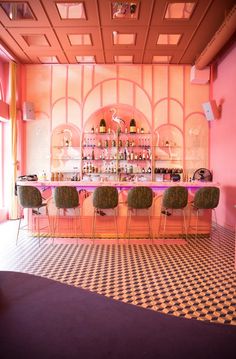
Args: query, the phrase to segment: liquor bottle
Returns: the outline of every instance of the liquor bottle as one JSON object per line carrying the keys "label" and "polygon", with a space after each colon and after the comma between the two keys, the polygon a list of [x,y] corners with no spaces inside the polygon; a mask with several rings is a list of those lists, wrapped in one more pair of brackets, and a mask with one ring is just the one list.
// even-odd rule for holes
{"label": "liquor bottle", "polygon": [[136,133],[136,122],[134,118],[132,118],[130,122],[130,133]]}
{"label": "liquor bottle", "polygon": [[99,132],[102,133],[106,133],[106,124],[105,119],[101,119],[100,121]]}
{"label": "liquor bottle", "polygon": [[92,151],[91,159],[94,160],[95,159],[94,152],[94,148]]}
{"label": "liquor bottle", "polygon": [[130,160],[133,160],[134,158],[134,153],[132,149],[130,156]]}
{"label": "liquor bottle", "polygon": [[127,160],[127,152],[125,148],[124,153],[124,160]]}

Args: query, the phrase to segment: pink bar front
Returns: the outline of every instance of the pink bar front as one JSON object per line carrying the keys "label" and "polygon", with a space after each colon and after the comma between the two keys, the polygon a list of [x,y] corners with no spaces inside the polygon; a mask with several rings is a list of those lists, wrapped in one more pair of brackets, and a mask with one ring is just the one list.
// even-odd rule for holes
{"label": "pink bar front", "polygon": [[[24,182],[19,181],[16,185],[33,185],[39,187],[42,192],[43,197],[48,200],[49,214],[51,223],[54,223],[56,213],[56,209],[53,200],[53,191],[56,186],[75,186],[78,191],[80,206],[80,215],[82,222],[82,230],[75,231],[73,220],[75,214],[73,210],[67,210],[60,218],[56,232],[50,233],[53,237],[75,237],[92,238],[92,224],[93,212],[92,195],[95,188],[99,186],[106,186],[108,185],[117,187],[119,192],[119,202],[117,210],[118,216],[118,234],[119,238],[127,238],[129,235],[126,228],[127,222],[127,196],[129,189],[144,185],[139,182],[105,182],[61,181],[55,182],[51,181],[33,182]],[[191,207],[191,201],[197,189],[203,187],[217,185],[211,182],[180,182],[177,184],[173,182],[145,182],[145,185],[151,187],[154,193],[153,204],[151,210],[151,222],[153,237],[158,238],[160,216],[162,197],[164,190],[169,187],[179,185],[187,187],[189,195],[189,203],[185,210],[187,221],[188,233],[195,234],[196,216]],[[97,218],[97,222],[96,237],[111,239],[116,237],[116,234],[112,210],[104,210]],[[144,210],[139,210],[132,218],[132,225],[130,233],[130,238],[139,238],[143,239],[148,237],[147,215]],[[182,212],[174,212],[167,220],[166,234],[171,238],[177,238],[181,237],[182,231]],[[209,234],[211,226],[211,211],[200,211],[198,233]],[[46,232],[49,231],[46,223],[47,219],[44,213],[40,217],[40,227],[46,227]],[[31,229],[34,230],[33,224]]]}

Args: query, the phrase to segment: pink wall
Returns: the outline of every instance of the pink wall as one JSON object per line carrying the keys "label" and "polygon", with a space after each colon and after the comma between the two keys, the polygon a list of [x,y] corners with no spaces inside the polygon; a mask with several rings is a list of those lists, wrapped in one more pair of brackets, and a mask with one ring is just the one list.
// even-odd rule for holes
{"label": "pink wall", "polygon": [[[11,140],[10,125],[10,121],[7,120],[6,122],[0,122],[1,129],[0,130],[0,208],[0,221],[6,218],[10,202],[10,195],[11,191],[10,184],[11,183],[9,174],[11,173]],[[21,148],[21,125],[22,127],[21,115],[21,65],[18,65],[17,68],[16,78],[17,92],[16,97],[17,101],[17,105],[18,131],[18,149],[17,147],[18,155],[18,164],[22,163],[21,159],[22,155]],[[0,86],[1,96],[4,101],[9,104],[10,100],[11,92],[9,86],[9,63],[5,61],[0,60]],[[18,166],[19,174],[21,170],[20,166]]]}
{"label": "pink wall", "polygon": [[235,103],[236,99],[235,95],[236,93],[236,43],[234,43],[224,56],[223,56],[218,60],[215,78],[213,85],[213,97],[219,105],[222,101],[222,111],[221,118],[210,123],[210,160],[211,166],[214,170],[214,180],[218,181],[221,185],[221,195],[220,204],[217,210],[219,224],[231,227],[235,225],[236,211],[233,207],[236,202],[236,143],[235,139],[236,127],[236,107]]}
{"label": "pink wall", "polygon": [[216,77],[213,83],[213,97],[219,105],[222,101],[222,114],[220,119],[211,122],[210,127],[210,160],[211,166],[214,170],[214,180],[218,181],[221,185],[221,195],[220,204],[217,210],[219,224],[231,227],[235,225],[236,211],[233,207],[236,202],[236,128],[236,58],[236,41],[224,56],[219,59],[217,66]]}
{"label": "pink wall", "polygon": [[[208,158],[209,151],[208,142],[209,125],[203,113],[201,104],[209,99],[209,85],[190,84],[190,72],[191,66],[169,65],[25,65],[24,70],[25,74],[23,82],[24,86],[23,92],[24,96],[23,100],[33,102],[35,106],[36,120],[24,123],[26,140],[25,145],[25,160],[27,172],[40,174],[44,171],[50,173],[50,151],[52,131],[65,124],[72,124],[78,128],[79,133],[83,133],[92,119],[106,115],[105,109],[115,107],[121,109],[125,107],[131,109],[131,113],[135,115],[139,126],[141,120],[147,122],[145,127],[151,129],[155,137],[154,141],[155,145],[160,137],[175,136],[183,151],[183,166],[190,177],[194,170],[201,167],[208,167],[209,163]],[[157,167],[169,167],[169,165],[157,165]]]}

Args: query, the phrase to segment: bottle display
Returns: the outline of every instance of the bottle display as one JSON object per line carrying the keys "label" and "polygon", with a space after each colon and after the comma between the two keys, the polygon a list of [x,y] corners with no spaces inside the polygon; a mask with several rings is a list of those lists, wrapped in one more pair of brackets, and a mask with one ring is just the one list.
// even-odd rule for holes
{"label": "bottle display", "polygon": [[134,118],[133,117],[130,121],[130,133],[136,133],[136,122]]}
{"label": "bottle display", "polygon": [[50,175],[47,177],[54,181],[59,181],[70,180],[75,174],[79,174],[81,169],[81,158],[83,147],[80,142],[80,130],[76,126],[68,124],[63,124],[54,128],[51,138],[51,148],[50,171]]}
{"label": "bottle display", "polygon": [[106,123],[105,119],[101,119],[100,121],[99,130],[100,133],[106,133]]}
{"label": "bottle display", "polygon": [[[161,127],[158,131],[151,134],[144,126],[133,118],[125,123],[117,131],[117,125],[105,117],[92,121],[81,135],[78,128],[68,125],[58,126],[53,132],[51,150],[51,172],[49,176],[53,180],[70,180],[76,174],[79,179],[86,181],[174,181],[185,180],[186,175],[183,169],[184,166],[183,161],[184,156],[182,135],[171,125]],[[187,177],[191,177],[190,171]],[[65,141],[66,138],[70,142]]]}
{"label": "bottle display", "polygon": [[145,133],[142,127],[143,133],[136,133],[136,121],[131,118],[130,125],[130,131],[128,132],[125,127],[120,131],[116,131],[108,124],[110,131],[106,131],[106,122],[104,118],[99,121],[99,132],[91,131],[92,128],[96,128],[96,124],[90,128],[90,131],[84,133],[82,142],[83,146],[82,151],[82,176],[86,180],[108,180],[131,181],[151,180],[152,178],[151,133]]}

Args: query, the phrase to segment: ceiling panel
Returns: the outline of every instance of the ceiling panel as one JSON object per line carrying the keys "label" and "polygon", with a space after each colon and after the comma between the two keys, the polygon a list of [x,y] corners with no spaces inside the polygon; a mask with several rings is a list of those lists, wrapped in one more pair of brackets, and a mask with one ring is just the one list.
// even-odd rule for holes
{"label": "ceiling panel", "polygon": [[[176,3],[183,3],[183,0],[128,0],[124,1],[100,0],[84,0],[80,1],[64,0],[32,0],[27,2],[35,16],[35,20],[11,20],[0,5],[0,43],[8,49],[16,61],[23,63],[41,63],[38,56],[57,56],[59,63],[77,63],[76,56],[95,56],[96,62],[100,64],[105,63],[110,64],[115,62],[115,56],[125,56],[124,61],[132,56],[133,63],[152,63],[153,57],[164,56],[171,57],[170,63],[179,64],[193,64],[219,27],[236,2],[235,0],[187,0],[187,3],[194,3],[194,10],[189,19],[183,18],[170,19],[165,17],[166,9]],[[86,19],[66,19],[61,17],[57,7],[57,3],[64,7],[67,2],[68,13],[75,17],[75,4],[83,4]],[[158,35],[181,34],[180,41],[176,44],[157,44]],[[69,35],[80,35],[81,44],[72,44],[69,39]],[[113,33],[119,34],[125,44],[113,43]],[[131,33],[135,35],[135,44],[127,44],[125,40],[125,33],[128,41]],[[81,35],[89,35],[92,44],[87,44],[86,39]],[[9,4],[13,2],[8,0],[0,1],[0,3]],[[15,0],[14,3],[20,4],[23,0]]]}

